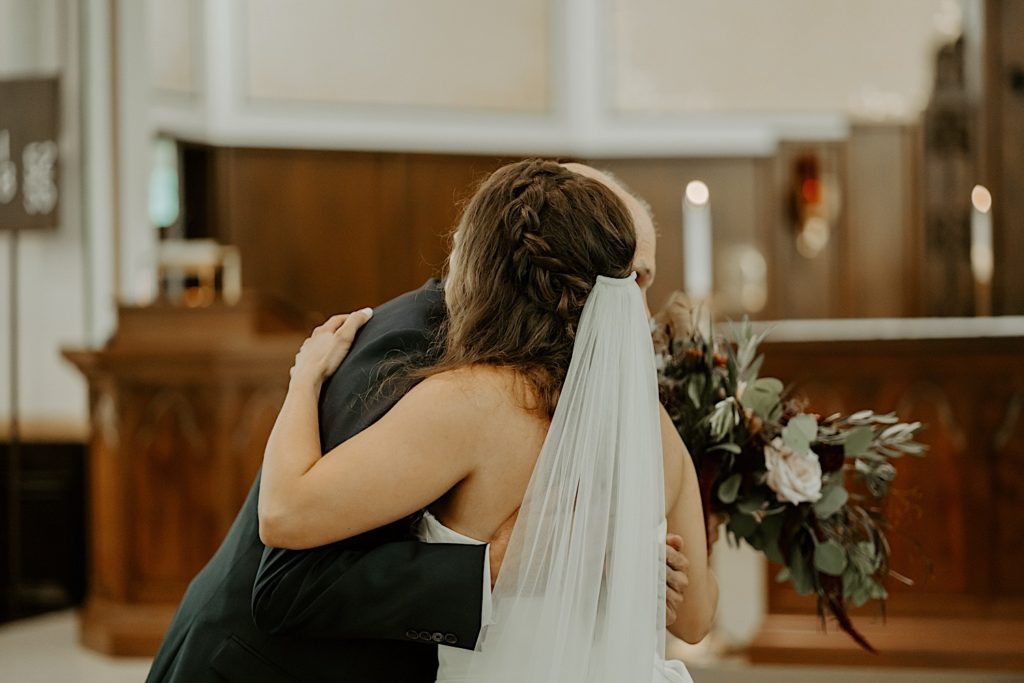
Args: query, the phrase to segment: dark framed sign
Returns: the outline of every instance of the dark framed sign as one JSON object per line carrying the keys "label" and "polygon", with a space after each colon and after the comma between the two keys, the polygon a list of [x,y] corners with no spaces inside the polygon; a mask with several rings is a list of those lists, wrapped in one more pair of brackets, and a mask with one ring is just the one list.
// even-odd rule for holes
{"label": "dark framed sign", "polygon": [[0,230],[21,229],[44,229],[58,227],[59,183],[59,82],[56,77],[0,80]]}

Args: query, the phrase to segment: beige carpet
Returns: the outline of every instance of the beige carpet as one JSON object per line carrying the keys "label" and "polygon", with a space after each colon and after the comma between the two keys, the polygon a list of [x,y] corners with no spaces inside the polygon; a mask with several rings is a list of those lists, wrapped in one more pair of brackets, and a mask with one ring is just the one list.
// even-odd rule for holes
{"label": "beige carpet", "polygon": [[[144,680],[149,664],[147,659],[112,659],[78,646],[76,621],[72,612],[62,612],[0,626],[0,680],[4,683],[137,683]],[[740,662],[723,662],[709,665],[692,665],[690,669],[696,683],[1020,683],[1024,680],[1021,675],[938,671],[892,671],[789,667],[749,667]]]}

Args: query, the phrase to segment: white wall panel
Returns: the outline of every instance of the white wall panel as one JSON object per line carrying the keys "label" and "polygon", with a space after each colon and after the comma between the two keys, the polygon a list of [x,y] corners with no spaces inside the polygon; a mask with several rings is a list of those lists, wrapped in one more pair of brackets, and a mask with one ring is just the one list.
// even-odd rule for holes
{"label": "white wall panel", "polygon": [[954,0],[777,0],[762,2],[740,0],[611,0],[611,34],[614,46],[613,107],[621,113],[754,112],[847,112],[859,115],[908,118],[916,114],[925,103],[930,90],[934,49],[959,27],[960,4]]}
{"label": "white wall panel", "polygon": [[279,0],[246,0],[243,7],[245,88],[248,98],[353,104],[543,112],[549,105],[549,2],[545,0],[474,0],[433,0],[417,2],[398,0],[306,0],[286,2]]}
{"label": "white wall panel", "polygon": [[197,93],[195,49],[199,37],[195,35],[198,20],[196,0],[149,0],[146,4],[150,66],[152,70],[152,83],[155,88],[166,92],[191,95]]}

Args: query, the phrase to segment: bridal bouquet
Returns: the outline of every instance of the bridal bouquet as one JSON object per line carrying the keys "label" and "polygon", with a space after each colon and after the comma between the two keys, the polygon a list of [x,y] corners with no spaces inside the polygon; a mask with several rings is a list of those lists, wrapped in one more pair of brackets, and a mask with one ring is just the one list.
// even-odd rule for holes
{"label": "bridal bouquet", "polygon": [[765,554],[770,561],[784,565],[776,580],[790,582],[799,594],[817,594],[819,616],[831,613],[841,628],[866,650],[875,651],[851,623],[846,606],[887,599],[884,578],[906,579],[888,568],[887,522],[881,508],[897,471],[890,461],[905,455],[922,456],[927,447],[912,438],[923,427],[919,422],[903,423],[893,414],[877,414],[869,410],[823,417],[808,411],[805,400],[788,397],[781,380],[758,376],[764,357],[756,352],[767,331],[756,335],[745,318],[730,342],[715,336],[710,321],[706,337],[695,323],[696,312],[677,294],[651,324],[657,355],[662,401],[694,460],[701,485],[706,518],[713,513],[727,519],[727,532]]}

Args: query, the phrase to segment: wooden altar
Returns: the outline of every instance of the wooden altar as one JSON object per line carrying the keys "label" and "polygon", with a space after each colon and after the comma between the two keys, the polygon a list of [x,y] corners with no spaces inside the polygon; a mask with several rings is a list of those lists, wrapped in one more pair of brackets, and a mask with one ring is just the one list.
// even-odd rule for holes
{"label": "wooden altar", "polygon": [[753,662],[1006,669],[1024,671],[1024,401],[1024,317],[995,318],[810,321],[784,321],[769,335],[763,374],[781,378],[811,400],[811,409],[823,415],[866,408],[897,412],[901,418],[927,424],[919,439],[931,447],[925,459],[901,458],[888,512],[895,525],[889,533],[893,569],[915,581],[912,587],[890,579],[885,621],[875,605],[852,611],[855,623],[881,652],[876,657],[861,650],[833,625],[823,634],[812,598],[798,596],[790,587],[773,581],[779,567],[769,567],[768,616],[747,653]]}
{"label": "wooden altar", "polygon": [[81,613],[81,642],[93,649],[113,655],[153,655],[188,583],[218,547],[242,503],[262,459],[263,448],[287,387],[289,368],[303,337],[294,322],[244,299],[239,306],[219,304],[192,309],[166,305],[121,309],[118,335],[102,350],[65,350],[64,354],[88,379],[92,430],[88,458],[89,564],[87,597]]}
{"label": "wooden altar", "polygon": [[[821,414],[868,407],[928,423],[922,438],[932,448],[926,459],[901,459],[891,508],[893,568],[917,582],[910,588],[891,580],[887,622],[882,622],[875,607],[854,610],[856,623],[882,652],[876,657],[860,650],[834,628],[822,633],[813,602],[770,580],[766,622],[746,653],[755,662],[1024,669],[1024,584],[1019,580],[1024,552],[1024,317],[983,319],[872,319],[784,321],[769,335],[764,372],[793,384]],[[121,310],[119,335],[102,350],[64,352],[89,379],[92,429],[88,467],[90,519],[88,596],[81,617],[83,643],[109,654],[152,655],[187,584],[217,548],[241,504],[261,460],[264,444],[287,386],[287,369],[304,334],[299,323],[267,314],[245,298],[241,305],[187,309],[165,306]]]}

